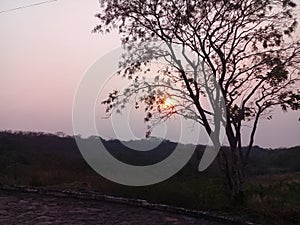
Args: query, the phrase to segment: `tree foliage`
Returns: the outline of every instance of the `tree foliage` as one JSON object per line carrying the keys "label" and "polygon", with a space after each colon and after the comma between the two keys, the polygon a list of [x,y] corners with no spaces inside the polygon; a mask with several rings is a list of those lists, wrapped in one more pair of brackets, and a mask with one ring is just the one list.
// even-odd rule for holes
{"label": "tree foliage", "polygon": [[[132,84],[123,92],[113,91],[104,103],[108,106],[108,113],[115,109],[119,110],[127,104],[132,96],[141,94],[139,98],[135,98],[137,108],[140,102],[147,103],[145,121],[153,125],[176,114],[192,119],[200,123],[211,137],[219,135],[222,122],[226,127],[226,136],[230,145],[230,152],[221,151],[220,158],[221,165],[228,179],[230,189],[234,195],[240,192],[243,185],[244,169],[253,145],[256,130],[260,118],[266,117],[271,120],[271,111],[275,106],[279,106],[285,111],[289,109],[298,110],[300,105],[300,94],[297,85],[300,69],[300,43],[296,36],[296,31],[298,23],[295,11],[296,5],[292,0],[204,0],[200,1],[192,0],[114,0],[108,1],[100,0],[102,11],[96,15],[99,19],[99,25],[95,27],[94,32],[109,32],[113,29],[118,29],[122,38],[122,42],[128,49],[128,54],[124,56],[119,73],[131,80]],[[157,75],[152,82],[148,82],[145,78],[150,71],[149,64],[160,57],[166,60],[166,66],[156,71]],[[242,137],[241,129],[245,123],[249,124],[249,120],[252,124],[247,153],[242,150],[242,141],[248,137]],[[226,119],[218,124],[210,115],[220,106],[214,106],[214,102],[219,102],[223,99],[225,113],[219,112]],[[169,49],[168,54],[156,47],[150,47],[147,43],[162,41]],[[161,107],[170,94],[177,100],[171,107]],[[177,57],[173,50],[175,46],[180,46],[182,56],[185,61],[186,65]],[[206,97],[211,100],[213,111],[206,109],[201,99]],[[193,52],[193,58],[189,57],[187,52]],[[214,144],[219,144],[217,140],[213,139]]]}

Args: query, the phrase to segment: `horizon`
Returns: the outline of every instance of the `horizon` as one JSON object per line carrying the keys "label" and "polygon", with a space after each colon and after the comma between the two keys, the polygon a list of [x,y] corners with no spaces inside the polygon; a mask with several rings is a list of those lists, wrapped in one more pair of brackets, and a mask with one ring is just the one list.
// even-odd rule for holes
{"label": "horizon", "polygon": [[[201,143],[197,144],[189,143],[184,143],[173,140],[168,139],[166,138],[155,136],[149,136],[147,139],[146,137],[139,139],[122,140],[113,138],[111,139],[104,138],[100,136],[95,135],[85,136],[80,135],[68,134],[60,131],[54,132],[33,131],[13,130],[0,130],[0,133],[7,133],[11,134],[16,135],[20,133],[25,134],[23,135],[29,134],[51,135],[61,138],[75,138],[77,135],[81,139],[88,140],[88,139],[96,137],[101,139],[104,141],[108,142],[113,141],[117,141],[121,143],[135,142],[146,141],[144,142],[150,141],[154,139],[157,139],[157,141],[160,141],[158,145],[156,145],[156,147],[160,145],[163,142],[168,142],[176,144],[185,145],[189,145],[200,146],[204,147],[209,145]],[[300,147],[300,143],[299,145],[297,145],[286,147],[280,146],[282,147],[278,147],[270,148],[257,145],[252,146],[255,148],[260,148],[266,150],[279,150],[296,148]],[[231,147],[227,145],[226,145],[222,145],[222,147]],[[243,144],[242,148],[246,148],[248,146],[244,145]],[[140,151],[140,149],[134,149],[134,148],[131,150],[136,150]]]}

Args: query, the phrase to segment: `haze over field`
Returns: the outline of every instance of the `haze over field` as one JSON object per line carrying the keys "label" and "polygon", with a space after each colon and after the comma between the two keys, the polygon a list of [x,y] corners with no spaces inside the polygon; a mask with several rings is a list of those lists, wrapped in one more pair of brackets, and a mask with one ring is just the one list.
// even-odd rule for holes
{"label": "haze over field", "polygon": [[[72,135],[72,105],[77,86],[85,73],[95,61],[107,53],[120,46],[120,40],[116,31],[108,35],[92,34],[91,30],[97,25],[97,19],[93,16],[100,10],[98,0],[59,0],[51,3],[4,13],[0,13],[0,52],[0,129],[27,130],[53,132],[62,131]],[[300,145],[300,131],[299,112],[283,113],[278,110],[271,121],[267,120],[261,122],[257,135],[256,144],[265,147],[275,147]],[[132,126],[133,133],[138,138],[144,137],[145,125],[143,121],[144,115],[136,112],[128,123]],[[0,4],[0,11],[40,2],[31,0],[2,0]],[[99,133],[105,138],[114,138],[115,136],[107,121],[102,120],[97,118]],[[174,121],[166,137],[174,140],[177,136],[176,121]],[[99,74],[104,81],[108,76]],[[125,134],[122,138],[126,139]],[[192,137],[192,128],[190,132]]]}

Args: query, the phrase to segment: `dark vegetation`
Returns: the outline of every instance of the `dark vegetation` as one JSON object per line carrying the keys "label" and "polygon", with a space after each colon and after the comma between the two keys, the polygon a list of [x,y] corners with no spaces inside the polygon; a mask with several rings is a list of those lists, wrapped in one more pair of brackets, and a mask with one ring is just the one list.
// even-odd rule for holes
{"label": "dark vegetation", "polygon": [[[143,198],[151,202],[164,203],[207,211],[250,219],[265,224],[300,224],[300,146],[286,149],[265,149],[255,146],[247,168],[249,179],[246,189],[246,201],[241,205],[232,205],[226,194],[224,180],[219,170],[217,163],[212,164],[206,172],[198,173],[197,167],[205,146],[197,146],[195,153],[186,167],[173,177],[161,183],[146,187],[129,187],[113,183],[96,174],[84,161],[76,145],[74,138],[69,136],[40,133],[2,131],[0,135],[0,183],[39,186],[58,189],[72,189],[95,190],[102,193],[133,198]],[[103,141],[111,154],[123,161],[138,165],[152,164],[163,159],[169,155],[177,144],[166,140],[155,149],[149,152],[136,153],[127,149],[117,140]],[[141,143],[147,140],[142,140]]]}

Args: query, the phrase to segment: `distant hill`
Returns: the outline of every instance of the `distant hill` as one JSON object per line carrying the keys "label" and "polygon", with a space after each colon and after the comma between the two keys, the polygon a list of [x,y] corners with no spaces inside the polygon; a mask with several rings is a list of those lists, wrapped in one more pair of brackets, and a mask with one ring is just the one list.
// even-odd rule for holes
{"label": "distant hill", "polygon": [[[0,174],[6,173],[13,167],[36,165],[37,167],[44,166],[49,166],[66,167],[79,170],[88,167],[85,161],[84,161],[73,137],[60,134],[56,135],[47,133],[23,132],[18,132],[2,131],[0,134]],[[163,140],[155,138],[145,139],[146,140],[128,141],[123,143],[118,140],[105,140],[101,139],[107,150],[116,158],[124,162],[136,165],[147,165],[156,163],[168,157],[178,145],[178,144],[167,140]],[[275,173],[294,171],[300,171],[300,146],[283,149],[265,149],[255,146],[252,152],[248,168],[248,173],[256,175],[258,174]],[[199,162],[205,148],[203,145],[194,146],[196,150],[193,156],[186,167],[196,171]],[[147,151],[138,151],[133,149],[150,148],[156,146],[153,150]],[[218,167],[215,162],[210,168],[210,171],[216,171]],[[179,144],[180,148],[184,149],[191,146],[189,145]],[[88,141],[99,137],[91,137],[83,140]]]}

